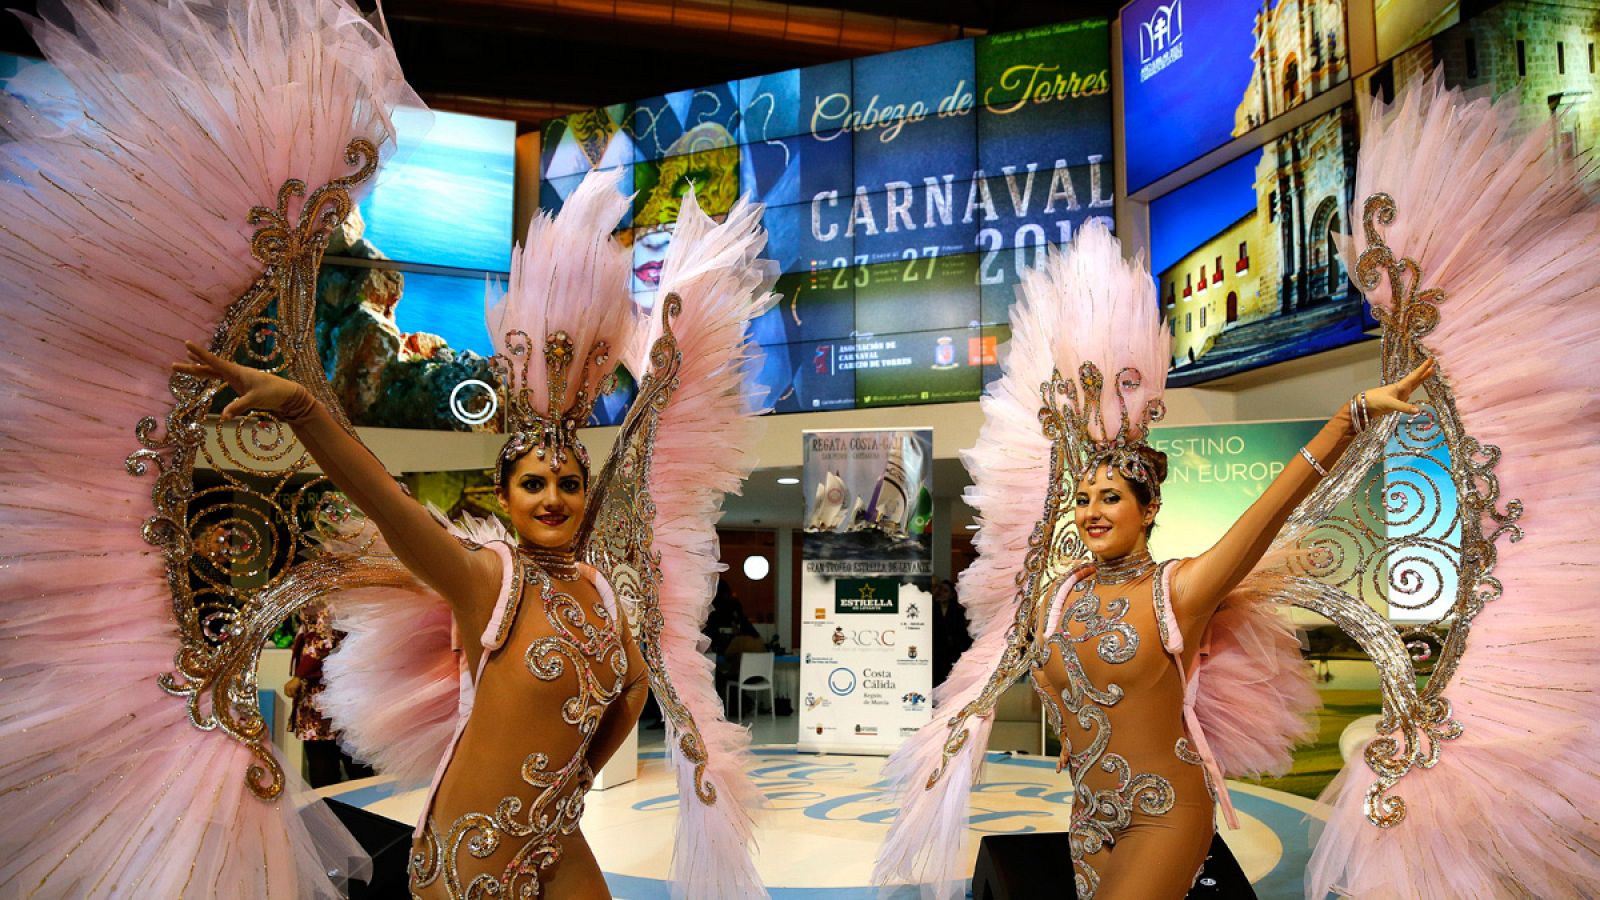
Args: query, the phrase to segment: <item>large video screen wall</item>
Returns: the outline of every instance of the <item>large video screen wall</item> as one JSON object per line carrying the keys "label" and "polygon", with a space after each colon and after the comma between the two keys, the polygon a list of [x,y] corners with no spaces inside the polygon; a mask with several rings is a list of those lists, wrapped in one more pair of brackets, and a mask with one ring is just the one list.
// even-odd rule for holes
{"label": "large video screen wall", "polygon": [[1346,80],[1351,76],[1344,0],[1135,0],[1120,11],[1123,56],[1127,188],[1130,194]]}
{"label": "large video screen wall", "polygon": [[636,198],[622,237],[634,247],[634,295],[641,307],[651,307],[681,199],[691,185],[707,213],[724,214],[741,194],[767,204],[768,256],[780,263],[782,303],[753,326],[767,357],[760,378],[779,413],[976,399],[994,374],[1018,275],[1047,244],[1064,242],[1087,218],[1110,218],[1113,199],[1108,22],[1095,20],[962,41],[752,78],[591,110],[551,122],[543,131],[540,206],[554,212],[589,170],[622,168]]}
{"label": "large video screen wall", "polygon": [[1379,43],[1384,46],[1387,21],[1388,46],[1407,48],[1358,81],[1358,100],[1393,97],[1396,92],[1440,69],[1448,86],[1481,90],[1501,99],[1513,98],[1522,109],[1524,123],[1530,126],[1555,118],[1561,148],[1576,159],[1600,154],[1600,16],[1600,0],[1520,0],[1516,3],[1468,4],[1430,0],[1419,9],[1382,15],[1389,4],[1379,0]]}

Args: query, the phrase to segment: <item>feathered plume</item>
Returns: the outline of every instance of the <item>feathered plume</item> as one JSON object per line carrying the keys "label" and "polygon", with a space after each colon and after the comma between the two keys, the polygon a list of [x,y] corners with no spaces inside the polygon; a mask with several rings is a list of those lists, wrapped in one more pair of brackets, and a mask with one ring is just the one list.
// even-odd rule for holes
{"label": "feathered plume", "polygon": [[531,224],[527,242],[514,256],[509,290],[503,295],[491,288],[485,317],[498,352],[492,360],[501,384],[508,437],[494,471],[497,487],[508,463],[531,451],[542,457],[549,451],[552,465],[561,466],[571,450],[586,473],[590,467],[587,451],[576,433],[587,424],[594,403],[614,386],[614,369],[635,328],[634,307],[626,289],[629,253],[612,235],[630,200],[617,192],[621,171],[589,173],[557,217],[542,212]]}
{"label": "feathered plume", "polygon": [[1269,564],[1257,568],[1223,598],[1207,627],[1189,679],[1196,724],[1219,774],[1231,778],[1280,777],[1291,769],[1293,749],[1315,736],[1313,713],[1321,703],[1291,622],[1279,606],[1285,569]]}
{"label": "feathered plume", "polygon": [[671,323],[682,359],[677,388],[659,420],[647,484],[656,509],[653,549],[660,554],[659,603],[665,620],[661,641],[665,673],[694,720],[707,749],[706,778],[719,794],[711,806],[696,797],[694,765],[680,754],[675,732],[667,741],[677,773],[681,800],[673,860],[674,896],[710,900],[766,896],[751,859],[753,815],[761,800],[747,772],[749,732],[726,719],[715,689],[711,664],[698,650],[721,564],[715,528],[725,493],[736,493],[756,462],[754,447],[763,425],[755,416],[763,410],[764,390],[754,383],[761,356],[749,333],[749,322],[773,305],[771,265],[758,258],[767,238],[759,224],[762,207],[741,200],[719,225],[704,215],[690,196],[682,206],[663,273],[649,333],[634,360],[637,372],[648,368],[648,349],[661,332],[669,294],[682,300],[682,313]]}
{"label": "feathered plume", "polygon": [[163,693],[155,679],[172,668],[178,640],[162,556],[141,537],[154,480],[131,477],[125,466],[139,418],[170,409],[169,362],[182,356],[183,339],[206,343],[228,306],[260,276],[263,265],[251,256],[251,207],[273,206],[281,184],[296,177],[315,187],[353,171],[345,147],[356,137],[392,147],[391,109],[414,103],[387,40],[343,2],[320,0],[101,3],[69,0],[56,21],[27,20],[36,41],[72,88],[64,123],[7,98],[0,111],[7,143],[0,145],[0,463],[0,527],[7,537],[0,565],[0,682],[0,820],[0,895],[27,891],[31,896],[252,897],[334,896],[329,870],[348,873],[359,850],[322,806],[302,806],[291,788],[270,804],[250,795],[243,778],[252,756],[243,744],[191,725],[183,702]]}
{"label": "feathered plume", "polygon": [[[1440,289],[1437,326],[1419,340],[1438,361],[1468,434],[1503,453],[1495,469],[1501,499],[1522,501],[1521,540],[1501,540],[1492,574],[1504,588],[1477,616],[1446,698],[1464,732],[1444,745],[1436,767],[1410,771],[1396,788],[1408,805],[1405,820],[1382,831],[1367,821],[1361,804],[1372,774],[1356,761],[1329,787],[1324,799],[1334,807],[1306,877],[1308,898],[1336,888],[1358,897],[1600,897],[1600,828],[1591,809],[1600,793],[1593,724],[1600,715],[1600,657],[1594,585],[1600,577],[1600,441],[1600,379],[1592,357],[1600,337],[1600,212],[1584,187],[1590,164],[1562,158],[1554,119],[1528,130],[1520,124],[1515,96],[1494,102],[1446,88],[1438,72],[1370,113],[1357,166],[1356,199],[1384,193],[1393,199],[1393,221],[1375,223],[1387,246],[1420,266],[1419,290]],[[1382,311],[1394,309],[1393,287],[1386,280],[1367,291],[1367,299]],[[1359,234],[1352,250],[1368,247]]]}
{"label": "feathered plume", "polygon": [[[1147,411],[1161,401],[1171,360],[1171,332],[1162,322],[1159,295],[1140,254],[1130,261],[1122,256],[1120,243],[1101,222],[1091,221],[1080,229],[1068,252],[1050,253],[1039,267],[1025,272],[1018,293],[1037,308],[1053,305],[1058,308],[1050,337],[1053,364],[1065,380],[1077,380],[1086,364],[1096,367],[1105,377],[1105,391],[1096,416],[1088,417],[1085,438],[1097,444],[1111,443],[1126,428],[1127,441],[1143,439],[1152,421]],[[1118,388],[1129,372],[1137,374],[1137,386],[1124,387],[1119,400]]]}
{"label": "feathered plume", "polygon": [[[424,785],[435,775],[457,732],[463,695],[474,687],[463,667],[449,607],[438,594],[413,577],[405,588],[368,588],[339,592],[330,604],[335,627],[347,636],[323,664],[325,690],[317,697],[320,710],[340,727],[339,742],[355,757],[405,784]],[[434,509],[435,517],[456,536],[481,545],[502,557],[502,595],[515,571],[509,551],[518,541],[496,517],[477,519],[468,514],[452,524]],[[393,555],[378,534],[370,547],[324,546],[324,551]]]}
{"label": "feathered plume", "polygon": [[[611,235],[630,205],[630,197],[619,192],[622,170],[590,172],[556,215],[542,211],[531,221],[525,242],[514,252],[509,283],[505,291],[490,290],[485,318],[495,349],[519,370],[524,364],[518,357],[525,353],[533,354],[532,365],[526,365],[526,381],[507,386],[507,390],[525,390],[527,411],[549,421],[559,421],[585,395],[590,406],[596,398],[598,385],[613,370],[633,337],[635,308],[628,293],[631,253]],[[551,396],[551,372],[543,357],[547,335],[565,332],[577,357],[557,396]],[[580,369],[597,347],[607,358],[580,373]],[[586,420],[588,406],[580,410]]]}

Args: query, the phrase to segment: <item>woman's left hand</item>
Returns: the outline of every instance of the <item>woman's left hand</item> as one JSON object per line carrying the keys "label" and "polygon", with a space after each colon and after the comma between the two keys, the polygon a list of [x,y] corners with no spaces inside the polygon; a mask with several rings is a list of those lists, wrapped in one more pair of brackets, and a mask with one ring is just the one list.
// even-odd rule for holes
{"label": "woman's left hand", "polygon": [[1397,382],[1365,391],[1365,406],[1367,414],[1373,419],[1396,412],[1416,414],[1421,408],[1410,402],[1409,398],[1436,369],[1435,359],[1429,358]]}

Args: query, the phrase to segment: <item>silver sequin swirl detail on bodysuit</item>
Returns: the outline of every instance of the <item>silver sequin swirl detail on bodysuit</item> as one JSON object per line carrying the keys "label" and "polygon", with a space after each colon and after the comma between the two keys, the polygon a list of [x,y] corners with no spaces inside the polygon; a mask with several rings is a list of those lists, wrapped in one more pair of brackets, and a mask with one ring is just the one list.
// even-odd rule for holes
{"label": "silver sequin swirl detail on bodysuit", "polygon": [[[582,604],[570,594],[556,591],[550,577],[519,553],[520,591],[537,590],[545,616],[556,634],[531,641],[523,655],[528,672],[541,681],[554,681],[571,672],[578,680],[577,693],[561,705],[561,722],[576,728],[582,736],[578,747],[565,763],[552,770],[548,753],[529,753],[519,770],[523,782],[535,789],[531,802],[513,794],[502,799],[492,813],[471,812],[458,816],[442,839],[430,817],[420,850],[411,859],[412,890],[428,886],[442,874],[450,900],[477,900],[481,898],[537,898],[543,895],[542,876],[561,860],[561,839],[577,830],[593,775],[585,755],[607,707],[621,693],[628,667],[625,647],[610,611],[602,604],[593,608],[600,625],[589,622]],[[481,873],[462,886],[456,862],[461,848],[479,859],[493,855],[505,838],[522,839],[523,843],[501,874]],[[516,598],[506,618],[515,617]]]}
{"label": "silver sequin swirl detail on bodysuit", "polygon": [[[1034,666],[1036,674],[1047,662],[1051,652],[1059,652],[1067,681],[1060,694],[1061,705],[1090,736],[1087,747],[1074,751],[1045,689],[1035,677],[1035,686],[1045,697],[1063,744],[1062,754],[1074,784],[1074,803],[1070,836],[1070,848],[1078,897],[1091,900],[1099,885],[1099,875],[1085,859],[1115,841],[1115,835],[1130,824],[1134,811],[1156,816],[1168,812],[1175,804],[1175,793],[1170,781],[1153,773],[1133,773],[1127,759],[1109,751],[1111,724],[1107,710],[1122,700],[1123,688],[1110,682],[1100,689],[1088,678],[1078,654],[1078,646],[1093,642],[1096,655],[1107,664],[1119,665],[1134,659],[1141,641],[1136,627],[1122,620],[1131,606],[1128,597],[1106,600],[1103,614],[1098,589],[1103,584],[1124,584],[1142,577],[1154,569],[1148,553],[1139,558],[1101,567],[1104,571],[1077,583],[1060,627],[1046,638]],[[1115,776],[1115,787],[1096,792],[1085,785],[1085,777],[1095,768]],[[1085,625],[1082,635],[1072,635],[1065,626],[1072,621]]]}

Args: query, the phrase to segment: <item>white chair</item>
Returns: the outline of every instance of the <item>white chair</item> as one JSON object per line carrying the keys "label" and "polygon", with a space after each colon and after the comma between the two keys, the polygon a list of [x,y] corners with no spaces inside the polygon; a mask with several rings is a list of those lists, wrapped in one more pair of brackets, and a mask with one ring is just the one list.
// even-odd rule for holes
{"label": "white chair", "polygon": [[[769,696],[769,712],[775,723],[775,703],[773,703],[773,686],[774,652],[747,652],[739,655],[739,672],[737,682],[731,682],[726,687],[727,695],[737,690],[736,721],[742,721],[742,703],[744,693],[766,692]],[[725,695],[725,702],[733,703],[731,697]],[[754,712],[759,715],[759,699]]]}
{"label": "white chair", "polygon": [[1342,760],[1347,761],[1361,756],[1367,743],[1377,736],[1377,726],[1381,720],[1380,715],[1366,715],[1351,721],[1342,732],[1338,742]]}

